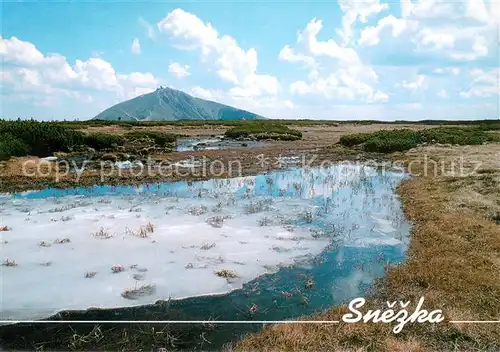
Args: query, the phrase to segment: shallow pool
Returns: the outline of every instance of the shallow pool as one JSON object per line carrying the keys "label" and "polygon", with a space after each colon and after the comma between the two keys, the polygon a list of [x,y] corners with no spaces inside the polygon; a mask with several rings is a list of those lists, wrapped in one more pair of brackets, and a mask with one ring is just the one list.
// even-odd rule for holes
{"label": "shallow pool", "polygon": [[[375,278],[382,277],[387,264],[405,260],[410,225],[403,216],[394,189],[406,175],[395,172],[382,172],[357,164],[343,164],[325,169],[295,169],[254,176],[210,181],[165,183],[139,186],[95,186],[90,188],[50,189],[0,196],[0,224],[10,228],[0,233],[2,265],[2,294],[1,319],[39,319],[63,310],[85,309],[90,307],[111,308],[141,306],[161,300],[197,297],[176,301],[175,305],[182,307],[177,319],[274,320],[288,319],[319,310],[364,294]],[[221,270],[231,271],[236,277],[219,277]]]}
{"label": "shallow pool", "polygon": [[235,148],[250,147],[262,147],[266,145],[266,142],[256,141],[240,141],[229,139],[224,139],[224,136],[214,136],[216,137],[196,138],[182,138],[177,140],[176,145],[176,150],[181,152],[185,151],[208,150],[214,150]]}

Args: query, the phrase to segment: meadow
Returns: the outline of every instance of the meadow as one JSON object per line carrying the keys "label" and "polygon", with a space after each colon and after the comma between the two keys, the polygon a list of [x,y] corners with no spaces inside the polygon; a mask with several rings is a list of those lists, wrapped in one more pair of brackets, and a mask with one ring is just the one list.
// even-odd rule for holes
{"label": "meadow", "polygon": [[[0,121],[0,187],[0,235],[4,289],[3,319],[108,320],[209,320],[215,323],[177,325],[161,323],[137,324],[12,324],[0,327],[0,346],[7,349],[70,350],[277,350],[381,351],[498,350],[500,337],[497,325],[451,323],[458,320],[499,320],[500,307],[499,225],[500,207],[500,121],[423,121],[415,122],[274,120],[270,121],[80,122]],[[371,309],[383,308],[388,300],[416,301],[425,295],[427,309],[442,309],[447,320],[438,324],[410,324],[399,334],[393,334],[391,324],[257,324],[217,325],[216,320],[272,320],[289,319],[340,320],[348,301],[358,295],[366,298]],[[22,163],[58,168],[61,162],[79,157],[95,161],[107,159],[114,166],[130,163],[120,176],[101,181],[98,171],[36,174],[22,174]],[[204,159],[225,165],[239,161],[242,175],[194,175]],[[157,165],[182,165],[183,174],[142,176],[132,171],[147,158]],[[224,139],[242,141],[211,150],[210,143]],[[183,138],[208,148],[176,148]],[[26,289],[35,281],[37,290]]]}

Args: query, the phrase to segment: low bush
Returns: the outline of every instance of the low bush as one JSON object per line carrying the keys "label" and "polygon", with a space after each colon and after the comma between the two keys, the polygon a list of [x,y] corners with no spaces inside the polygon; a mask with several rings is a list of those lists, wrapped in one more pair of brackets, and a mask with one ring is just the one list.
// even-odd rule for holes
{"label": "low bush", "polygon": [[428,143],[454,144],[461,145],[478,145],[490,141],[494,141],[499,138],[493,134],[485,132],[482,128],[437,128],[435,129],[429,129],[421,132],[421,141]]}
{"label": "low bush", "polygon": [[92,133],[84,136],[84,144],[88,146],[97,150],[110,149],[118,145],[122,145],[124,142],[124,138],[118,135],[107,134],[103,133]]}
{"label": "low bush", "polygon": [[372,138],[365,143],[363,147],[364,150],[370,152],[386,153],[397,152],[405,151],[416,147],[418,144],[415,140],[411,139],[406,139],[400,138],[394,139]]}
{"label": "low bush", "polygon": [[500,141],[500,137],[493,133],[489,133],[478,127],[474,128],[440,127],[441,128],[428,129],[421,131],[414,131],[407,129],[400,129],[384,131],[378,131],[373,133],[355,134],[342,136],[339,143],[345,146],[351,147],[360,145],[365,151],[382,153],[401,152],[414,148],[423,143],[435,144],[433,143],[463,145],[478,145],[487,142],[493,142]]}
{"label": "low bush", "polygon": [[5,134],[0,134],[0,160],[6,160],[13,156],[23,156],[27,155],[29,151],[29,147],[21,140],[16,138],[9,134],[3,133]]}
{"label": "low bush", "polygon": [[341,144],[345,146],[351,147],[357,145],[367,142],[371,135],[372,134],[366,133],[359,133],[357,134],[353,134],[345,135],[341,136],[340,141]]}
{"label": "low bush", "polygon": [[61,151],[65,152],[69,151],[75,146],[83,143],[83,134],[78,131],[51,123],[47,122],[40,122],[32,120],[24,121],[20,121],[0,120],[0,137],[1,144],[0,146],[2,158],[8,158],[11,156],[31,155],[43,157],[52,155],[54,152]]}
{"label": "low bush", "polygon": [[124,134],[124,138],[132,140],[143,139],[152,139],[157,145],[162,146],[166,145],[166,144],[175,142],[177,138],[176,135],[153,131],[132,131]]}
{"label": "low bush", "polygon": [[247,121],[246,123],[231,128],[224,133],[226,137],[235,139],[240,138],[248,138],[253,136],[257,139],[265,139],[288,140],[296,140],[302,138],[302,132],[292,129],[285,125],[281,124],[258,121]]}
{"label": "low bush", "polygon": [[153,140],[156,145],[163,146],[176,141],[176,135],[152,131],[131,131],[122,136],[103,133],[90,133],[86,134],[74,128],[80,124],[73,124],[66,122],[43,122],[32,120],[0,120],[0,160],[6,160],[13,156],[22,156],[31,155],[41,157],[51,156],[56,152],[69,152],[74,151],[77,146],[85,145],[98,150],[111,149],[124,144],[126,140],[133,140],[145,138]]}

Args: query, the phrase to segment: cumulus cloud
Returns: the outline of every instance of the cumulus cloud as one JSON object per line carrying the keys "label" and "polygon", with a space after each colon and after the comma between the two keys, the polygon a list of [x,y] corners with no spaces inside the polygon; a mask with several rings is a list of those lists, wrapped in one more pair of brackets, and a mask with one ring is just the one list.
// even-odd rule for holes
{"label": "cumulus cloud", "polygon": [[415,80],[416,81],[408,81],[404,80],[399,84],[396,86],[400,87],[413,91],[415,91],[423,87],[424,87],[425,80],[425,76],[423,75],[418,75]]}
{"label": "cumulus cloud", "polygon": [[215,68],[216,73],[221,79],[230,83],[234,86],[229,93],[239,96],[253,96],[272,95],[277,93],[279,89],[279,84],[276,77],[257,73],[258,58],[256,50],[252,48],[245,50],[240,47],[235,39],[228,35],[222,35],[209,23],[205,23],[195,15],[180,9],[175,9],[164,18],[158,22],[157,26],[159,31],[169,36],[176,47],[182,50],[201,50],[202,58],[205,62],[210,62]]}
{"label": "cumulus cloud", "polygon": [[444,99],[448,98],[448,94],[447,94],[446,90],[442,89],[436,94],[440,97]]}
{"label": "cumulus cloud", "polygon": [[199,98],[209,100],[213,100],[214,98],[213,92],[208,89],[205,89],[201,87],[197,86],[196,86],[192,88],[190,93],[194,96]]}
{"label": "cumulus cloud", "polygon": [[150,73],[133,72],[125,74],[116,72],[111,63],[101,58],[93,57],[83,60],[77,59],[74,64],[70,65],[65,57],[59,54],[43,54],[33,44],[14,37],[7,39],[0,37],[0,56],[3,62],[1,79],[4,88],[9,88],[19,93],[21,98],[25,92],[31,92],[47,98],[68,97],[89,101],[92,93],[103,91],[111,92],[120,99],[125,99],[138,90],[151,89],[159,85],[159,80]]}
{"label": "cumulus cloud", "polygon": [[176,62],[172,63],[168,66],[168,72],[178,78],[182,78],[190,75],[191,74],[189,71],[190,67],[187,65],[182,65]]}
{"label": "cumulus cloud", "polygon": [[451,75],[449,74],[456,76],[460,74],[460,69],[457,67],[439,67],[441,68],[437,68],[432,71],[434,74],[441,75]]}
{"label": "cumulus cloud", "polygon": [[343,0],[339,0],[339,5],[344,14],[342,18],[342,23],[343,29],[338,31],[339,35],[341,36],[345,43],[349,43],[353,35],[353,28],[357,22],[366,23],[370,17],[376,15],[389,8],[388,4],[381,3],[380,0],[369,0],[361,1]]}
{"label": "cumulus cloud", "polygon": [[[351,47],[340,45],[332,38],[322,41],[317,38],[323,26],[322,21],[314,18],[306,26],[305,30],[298,32],[296,47],[285,46],[280,53],[280,59],[293,63],[301,63],[311,70],[307,81],[301,80],[291,83],[289,89],[292,94],[299,95],[316,94],[330,100],[358,100],[370,103],[374,102],[387,101],[389,97],[386,93],[372,87],[378,80],[378,74],[368,65],[364,64],[355,49]],[[323,65],[319,65],[318,60],[323,60]]]}
{"label": "cumulus cloud", "polygon": [[379,20],[376,26],[367,26],[362,31],[358,43],[363,46],[375,46],[390,38],[382,34],[386,28],[391,28],[392,37],[397,37],[404,33],[410,34],[401,39],[405,43],[412,42],[416,53],[431,55],[437,58],[442,57],[457,61],[468,62],[491,55],[497,48],[497,31],[500,15],[500,1],[494,0],[486,3],[482,0],[468,0],[464,2],[443,2],[435,0],[420,0],[415,2],[410,0],[400,0],[401,18],[391,14]]}
{"label": "cumulus cloud", "polygon": [[500,68],[496,68],[488,70],[478,69],[474,69],[469,72],[471,79],[468,90],[462,91],[460,92],[460,96],[464,98],[470,98],[474,97],[485,98],[489,97],[500,96]]}
{"label": "cumulus cloud", "polygon": [[[493,99],[498,99],[499,81],[497,32],[500,18],[500,0],[465,0],[461,2],[445,2],[437,0],[401,0],[399,5],[383,0],[339,0],[341,18],[336,27],[326,18],[314,18],[304,23],[295,40],[267,50],[276,50],[278,64],[297,71],[280,77],[281,83],[273,72],[266,72],[255,48],[241,46],[241,39],[218,31],[216,26],[187,11],[175,9],[153,26],[143,18],[138,18],[146,36],[161,45],[167,41],[177,49],[196,55],[201,61],[200,66],[218,77],[220,81],[211,81],[208,88],[203,75],[192,74],[195,68],[176,62],[168,64],[168,73],[178,79],[189,76],[196,86],[186,86],[186,80],[174,81],[195,96],[250,110],[270,117],[333,117],[350,116],[349,111],[371,118],[406,118],[412,111],[421,119],[422,108],[427,113],[430,109],[441,117],[465,116],[476,113],[477,107],[488,107],[495,115]],[[0,83],[6,99],[23,99],[46,107],[62,98],[97,104],[100,97],[109,96],[116,102],[153,91],[161,83],[151,72],[117,72],[111,63],[100,56],[94,55],[69,62],[65,56],[55,53],[43,53],[33,44],[14,37],[7,39],[0,37],[0,56],[3,65],[0,69]],[[141,54],[141,42],[136,37],[129,48],[133,54]],[[444,104],[453,97],[462,102],[463,106]],[[101,107],[109,107],[110,98]],[[422,100],[415,103],[415,96]]]}
{"label": "cumulus cloud", "polygon": [[358,41],[359,45],[364,46],[373,46],[379,44],[381,35],[384,29],[391,29],[391,33],[393,37],[397,37],[406,31],[410,31],[414,30],[417,26],[417,22],[415,21],[400,18],[396,18],[394,15],[390,15],[379,20],[376,26],[368,26],[364,28],[361,32],[360,37]]}
{"label": "cumulus cloud", "polygon": [[131,48],[131,52],[134,54],[141,54],[141,47],[140,42],[138,38],[135,38],[132,43]]}

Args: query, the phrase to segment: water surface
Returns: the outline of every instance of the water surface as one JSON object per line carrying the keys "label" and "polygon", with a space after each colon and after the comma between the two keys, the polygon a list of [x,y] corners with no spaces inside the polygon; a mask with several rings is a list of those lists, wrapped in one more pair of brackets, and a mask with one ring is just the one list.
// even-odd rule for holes
{"label": "water surface", "polygon": [[[366,294],[374,279],[383,277],[385,266],[405,260],[410,225],[403,216],[399,201],[394,193],[395,188],[406,175],[395,172],[383,172],[357,164],[341,164],[325,169],[293,169],[260,175],[229,179],[133,186],[96,186],[88,188],[50,189],[6,195],[0,198],[2,221],[13,230],[0,233],[2,257],[17,261],[18,266],[2,267],[2,319],[40,319],[63,310],[76,310],[96,307],[110,309],[91,313],[71,313],[73,318],[125,319],[200,320],[284,320],[312,313]],[[133,300],[122,297],[124,290],[137,288],[143,285],[154,285],[155,292]],[[255,327],[217,330],[212,337],[221,343]],[[155,230],[143,237],[132,234],[151,222]],[[214,273],[222,269],[233,270],[239,277],[227,279]],[[173,298],[168,311],[150,303]],[[111,266],[121,264],[127,270],[112,274]],[[96,235],[102,228],[111,237],[106,239]],[[93,278],[85,278],[85,272],[97,272]],[[56,243],[63,238],[71,239],[69,243]],[[48,246],[39,246],[42,240]]]}

